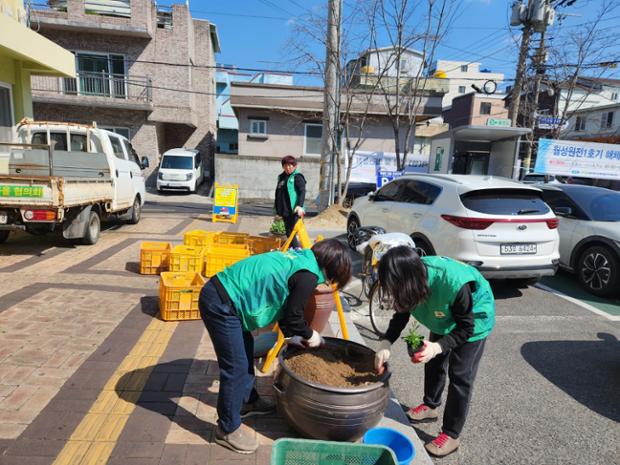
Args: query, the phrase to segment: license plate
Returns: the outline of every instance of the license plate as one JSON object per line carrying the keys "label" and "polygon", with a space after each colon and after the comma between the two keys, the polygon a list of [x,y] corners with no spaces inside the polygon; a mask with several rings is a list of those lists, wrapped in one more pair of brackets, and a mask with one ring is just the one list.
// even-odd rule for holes
{"label": "license plate", "polygon": [[0,224],[7,224],[8,220],[8,215],[6,211],[0,211]]}
{"label": "license plate", "polygon": [[537,254],[537,244],[519,243],[521,244],[500,244],[500,253],[503,255],[532,254]]}

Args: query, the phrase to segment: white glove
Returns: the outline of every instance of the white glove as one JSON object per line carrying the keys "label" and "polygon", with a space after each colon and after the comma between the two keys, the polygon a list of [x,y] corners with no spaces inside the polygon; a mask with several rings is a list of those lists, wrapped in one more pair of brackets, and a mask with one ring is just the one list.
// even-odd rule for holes
{"label": "white glove", "polygon": [[315,348],[325,344],[325,342],[323,338],[317,331],[313,330],[312,335],[310,338],[304,341],[309,348]]}
{"label": "white glove", "polygon": [[430,342],[425,340],[424,343],[424,348],[418,355],[417,359],[419,363],[426,363],[442,352],[442,349],[439,343],[434,342]]}
{"label": "white glove", "polygon": [[301,218],[303,218],[305,216],[305,212],[303,208],[301,206],[297,206],[296,208],[295,206],[294,213],[295,213]]}
{"label": "white glove", "polygon": [[392,344],[386,339],[383,339],[380,344],[379,348],[375,354],[374,366],[377,373],[382,374],[384,369],[384,364],[389,360],[391,352],[390,352]]}

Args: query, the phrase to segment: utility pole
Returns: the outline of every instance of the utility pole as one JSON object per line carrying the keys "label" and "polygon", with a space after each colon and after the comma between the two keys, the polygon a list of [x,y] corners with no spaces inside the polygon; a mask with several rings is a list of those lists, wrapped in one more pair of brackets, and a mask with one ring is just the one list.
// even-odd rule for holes
{"label": "utility pole", "polygon": [[319,186],[319,209],[323,210],[328,207],[333,200],[333,187],[332,183],[334,166],[332,162],[335,157],[337,134],[331,134],[339,126],[338,117],[339,106],[338,83],[338,66],[339,68],[341,0],[328,0],[326,57],[323,114],[323,126],[321,144],[320,177]]}
{"label": "utility pole", "polygon": [[542,29],[540,33],[540,41],[535,58],[535,73],[534,92],[532,104],[532,111],[530,117],[529,125],[531,132],[527,137],[529,142],[526,147],[526,150],[523,161],[523,172],[528,174],[531,163],[531,157],[533,149],[534,137],[538,113],[538,105],[540,89],[543,75],[545,74],[544,65],[546,61],[545,38],[547,26],[547,21],[544,21]]}
{"label": "utility pole", "polygon": [[526,23],[524,26],[522,36],[520,49],[515,78],[515,82],[513,88],[510,102],[509,117],[512,127],[517,126],[517,120],[520,106],[521,94],[525,73],[526,60],[533,29],[530,23]]}

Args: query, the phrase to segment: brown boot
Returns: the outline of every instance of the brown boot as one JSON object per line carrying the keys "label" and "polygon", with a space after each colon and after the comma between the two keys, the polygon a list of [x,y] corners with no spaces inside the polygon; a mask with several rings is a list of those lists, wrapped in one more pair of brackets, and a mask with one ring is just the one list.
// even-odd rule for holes
{"label": "brown boot", "polygon": [[248,432],[243,431],[241,427],[230,433],[226,433],[217,425],[215,432],[215,442],[236,452],[242,454],[250,454],[256,451],[258,447],[258,442]]}
{"label": "brown boot", "polygon": [[409,419],[413,422],[431,422],[437,420],[438,416],[437,409],[433,409],[423,403],[414,408],[410,408],[406,413]]}
{"label": "brown boot", "polygon": [[260,415],[267,415],[275,412],[276,408],[274,403],[259,396],[256,401],[252,403],[244,404],[242,408],[240,413],[242,418],[247,418],[251,416]]}
{"label": "brown boot", "polygon": [[460,440],[457,438],[453,438],[442,432],[429,443],[425,444],[425,448],[430,454],[434,456],[441,457],[445,456],[457,450],[460,445]]}

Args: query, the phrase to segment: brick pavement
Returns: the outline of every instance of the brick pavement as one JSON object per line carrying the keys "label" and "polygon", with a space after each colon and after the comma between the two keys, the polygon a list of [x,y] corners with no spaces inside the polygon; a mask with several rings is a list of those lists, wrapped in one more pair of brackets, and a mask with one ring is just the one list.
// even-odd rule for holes
{"label": "brick pavement", "polygon": [[[273,441],[280,437],[297,437],[277,415],[249,419],[244,425],[254,430],[261,447],[255,455],[243,456],[216,445],[213,440],[218,382],[218,368],[211,342],[200,320],[166,324],[157,319],[158,277],[137,275],[140,240],[165,240],[181,242],[184,231],[194,229],[245,231],[255,234],[268,229],[271,218],[242,216],[237,224],[211,223],[208,214],[192,211],[188,213],[145,208],[140,225],[108,226],[95,246],[74,245],[57,238],[46,238],[37,246],[38,238],[19,234],[0,247],[0,279],[4,284],[0,289],[0,465],[76,464],[146,465],[157,464],[268,464]],[[258,388],[262,395],[271,396],[271,376],[258,376]]]}

